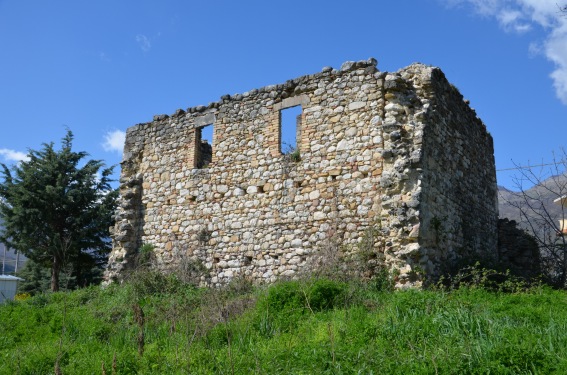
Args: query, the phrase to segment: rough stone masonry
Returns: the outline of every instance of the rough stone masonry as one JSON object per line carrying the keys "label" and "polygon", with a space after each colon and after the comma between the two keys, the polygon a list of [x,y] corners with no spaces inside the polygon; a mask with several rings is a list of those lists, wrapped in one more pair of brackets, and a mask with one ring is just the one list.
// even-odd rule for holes
{"label": "rough stone masonry", "polygon": [[[449,83],[440,69],[416,63],[393,73],[377,71],[375,58],[366,61],[346,62],[338,70],[326,66],[321,72],[239,94],[222,96],[220,101],[154,117],[153,121],[128,128],[122,165],[119,205],[112,230],[113,247],[106,273],[107,281],[118,279],[131,268],[142,244],[153,244],[158,269],[171,270],[188,261],[201,266],[201,285],[219,286],[240,275],[259,283],[310,272],[311,260],[332,240],[340,244],[333,249],[344,254],[354,254],[361,249],[360,242],[371,238],[370,250],[373,257],[396,276],[397,287],[418,286],[448,270],[463,259],[472,257],[493,258],[497,256],[497,191],[492,136],[456,88]],[[281,153],[281,111],[294,106],[302,106],[297,122],[297,150],[291,154]],[[202,138],[202,129],[213,125],[212,149]]]}

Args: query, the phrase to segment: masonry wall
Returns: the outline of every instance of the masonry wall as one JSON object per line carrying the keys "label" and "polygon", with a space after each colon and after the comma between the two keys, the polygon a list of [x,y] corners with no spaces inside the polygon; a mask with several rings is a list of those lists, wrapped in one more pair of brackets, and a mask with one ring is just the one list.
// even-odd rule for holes
{"label": "masonry wall", "polygon": [[428,98],[424,103],[423,121],[425,125],[423,133],[421,164],[422,172],[421,180],[422,192],[420,200],[420,218],[419,263],[427,266],[427,274],[437,274],[448,272],[470,261],[480,260],[489,265],[499,261],[497,248],[498,204],[496,177],[493,152],[493,141],[485,126],[455,87],[448,82],[440,70],[436,69],[426,76],[414,67],[410,67],[402,74],[412,82],[418,96]]}
{"label": "masonry wall", "polygon": [[[224,95],[219,102],[178,111],[172,116],[155,116],[154,121],[128,128],[121,177],[121,196],[113,233],[114,245],[106,275],[108,280],[118,277],[131,266],[140,246],[145,243],[154,244],[159,268],[175,269],[189,263],[202,265],[201,284],[218,286],[239,275],[261,282],[273,281],[282,276],[293,277],[314,267],[311,261],[331,241],[339,244],[333,250],[348,255],[360,251],[360,242],[371,234],[371,257],[397,273],[398,287],[420,285],[425,276],[435,277],[442,269],[441,264],[468,254],[493,254],[496,246],[496,191],[492,141],[484,126],[455,89],[450,86],[439,69],[416,64],[395,73],[378,72],[374,58],[366,61],[344,63],[340,70],[325,67],[322,72],[233,96]],[[280,110],[298,105],[302,107],[297,143],[300,157],[281,154]],[[201,155],[200,127],[213,123],[214,130],[211,161],[203,166]],[[433,236],[432,229],[449,223],[451,228]]]}

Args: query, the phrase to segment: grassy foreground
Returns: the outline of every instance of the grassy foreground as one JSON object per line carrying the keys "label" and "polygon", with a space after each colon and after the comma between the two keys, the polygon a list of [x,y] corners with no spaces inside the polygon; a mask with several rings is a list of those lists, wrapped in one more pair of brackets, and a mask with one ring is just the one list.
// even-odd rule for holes
{"label": "grassy foreground", "polygon": [[522,293],[494,293],[482,289],[464,288],[453,291],[384,291],[375,285],[337,282],[324,279],[296,282],[283,282],[264,289],[253,288],[245,283],[237,283],[222,291],[196,289],[173,278],[148,274],[127,284],[105,288],[93,287],[73,292],[41,295],[0,307],[0,374],[226,374],[563,374],[567,373],[567,292],[538,288]]}

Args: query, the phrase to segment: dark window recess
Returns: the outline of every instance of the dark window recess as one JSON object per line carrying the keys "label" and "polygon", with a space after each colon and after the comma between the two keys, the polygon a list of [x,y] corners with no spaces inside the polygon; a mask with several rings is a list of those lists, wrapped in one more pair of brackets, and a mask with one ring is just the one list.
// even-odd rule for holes
{"label": "dark window recess", "polygon": [[213,129],[213,125],[211,124],[196,129],[196,167],[200,169],[208,167],[212,160],[213,148],[212,149]]}

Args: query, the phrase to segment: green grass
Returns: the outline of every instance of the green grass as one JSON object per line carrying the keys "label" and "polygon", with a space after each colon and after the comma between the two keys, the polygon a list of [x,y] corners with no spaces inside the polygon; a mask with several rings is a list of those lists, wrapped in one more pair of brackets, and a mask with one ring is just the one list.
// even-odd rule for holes
{"label": "green grass", "polygon": [[73,292],[46,294],[0,307],[0,374],[52,374],[57,361],[63,374],[103,374],[103,366],[106,374],[561,374],[567,373],[567,292],[540,287],[521,293],[498,293],[476,288],[463,288],[451,291],[384,291],[359,283],[345,283],[322,279],[279,283],[267,288],[253,288],[243,282],[221,291],[196,289],[175,279],[153,275],[122,285],[114,285],[105,289],[93,287]]}

